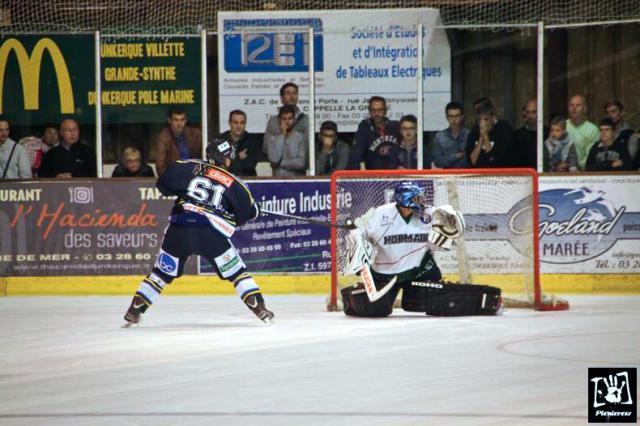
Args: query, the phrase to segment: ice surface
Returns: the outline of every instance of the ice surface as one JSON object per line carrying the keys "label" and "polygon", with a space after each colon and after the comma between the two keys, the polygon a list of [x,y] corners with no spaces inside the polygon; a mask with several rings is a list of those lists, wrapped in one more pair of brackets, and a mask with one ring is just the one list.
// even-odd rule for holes
{"label": "ice surface", "polygon": [[276,325],[262,325],[236,297],[164,297],[146,313],[140,328],[120,329],[130,297],[0,297],[0,425],[174,425],[219,424],[284,425],[583,424],[587,423],[587,367],[638,366],[640,355],[640,297],[569,296],[571,311],[545,313],[513,309],[498,317],[433,318],[397,311],[387,319],[355,319],[324,311],[324,297],[320,296],[267,296],[267,306],[276,313]]}

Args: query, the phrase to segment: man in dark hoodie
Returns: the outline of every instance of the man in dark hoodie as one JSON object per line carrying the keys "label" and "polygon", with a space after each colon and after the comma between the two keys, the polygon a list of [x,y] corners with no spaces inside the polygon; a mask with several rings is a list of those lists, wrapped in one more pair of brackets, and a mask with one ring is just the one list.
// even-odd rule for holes
{"label": "man in dark hoodie", "polygon": [[593,144],[589,151],[586,163],[586,171],[623,171],[632,169],[632,162],[627,147],[623,141],[615,138],[615,123],[610,118],[606,118],[600,121],[599,126],[600,140]]}
{"label": "man in dark hoodie", "polygon": [[382,97],[378,96],[374,96],[369,99],[369,118],[362,120],[358,127],[353,145],[351,149],[348,168],[357,170],[360,169],[360,163],[364,161],[366,169],[384,169],[387,157],[390,155],[394,147],[397,147],[398,131],[399,125],[397,121],[391,120],[386,117],[387,111],[386,100]]}
{"label": "man in dark hoodie", "polygon": [[231,143],[235,151],[235,157],[232,159],[229,171],[235,175],[240,176],[257,176],[256,166],[261,154],[261,142],[253,135],[246,132],[246,126],[247,120],[245,111],[239,110],[232,110],[229,115],[229,130],[221,134],[221,138]]}
{"label": "man in dark hoodie", "polygon": [[513,131],[510,124],[497,118],[492,102],[487,98],[480,98],[474,104],[478,122],[471,130],[467,140],[466,151],[468,163],[473,168],[486,168],[507,167],[511,165],[509,160],[513,137]]}

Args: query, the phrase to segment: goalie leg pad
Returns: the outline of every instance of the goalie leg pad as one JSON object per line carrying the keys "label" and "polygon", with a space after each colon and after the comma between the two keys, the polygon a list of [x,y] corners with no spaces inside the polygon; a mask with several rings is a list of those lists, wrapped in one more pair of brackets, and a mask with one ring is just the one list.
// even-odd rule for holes
{"label": "goalie leg pad", "polygon": [[393,307],[393,303],[400,289],[397,284],[386,294],[380,299],[375,302],[370,302],[363,284],[360,283],[356,285],[341,289],[341,294],[343,302],[343,309],[345,314],[350,316],[367,317],[387,317],[392,313]]}
{"label": "goalie leg pad", "polygon": [[403,293],[402,306],[404,310],[415,312],[424,312],[428,315],[439,316],[495,315],[499,312],[502,306],[501,289],[492,286],[468,284],[451,284],[414,281],[405,286]]}
{"label": "goalie leg pad", "polygon": [[426,282],[418,282],[415,281],[404,284],[401,302],[402,309],[409,312],[421,312],[423,313],[427,311],[427,295],[428,291],[426,285],[425,287]]}

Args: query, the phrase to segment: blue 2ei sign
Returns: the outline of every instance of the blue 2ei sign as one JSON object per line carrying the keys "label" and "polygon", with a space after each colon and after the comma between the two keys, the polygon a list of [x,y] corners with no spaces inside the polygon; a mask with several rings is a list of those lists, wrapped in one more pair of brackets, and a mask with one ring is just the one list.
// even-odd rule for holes
{"label": "blue 2ei sign", "polygon": [[314,71],[323,71],[323,49],[322,20],[315,18],[296,18],[292,19],[230,19],[224,21],[224,67],[227,72],[301,72],[308,71],[309,63],[309,37],[308,28],[314,28]]}

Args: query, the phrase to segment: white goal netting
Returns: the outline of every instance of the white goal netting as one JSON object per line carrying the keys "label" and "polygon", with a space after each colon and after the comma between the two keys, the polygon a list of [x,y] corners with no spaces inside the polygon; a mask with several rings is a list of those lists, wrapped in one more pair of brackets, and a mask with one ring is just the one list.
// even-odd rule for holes
{"label": "white goal netting", "polygon": [[547,0],[537,1],[515,0],[505,1],[471,0],[430,0],[424,1],[396,0],[376,2],[368,1],[356,1],[344,2],[332,0],[321,1],[295,0],[229,1],[211,0],[49,0],[0,0],[0,33],[64,31],[89,31],[100,30],[106,34],[136,33],[177,34],[195,33],[202,29],[217,31],[217,11],[246,11],[371,9],[432,7],[440,9],[442,20],[445,26],[502,28],[544,21],[548,25],[563,25],[580,23],[634,20],[640,18],[640,2],[636,0],[603,1],[599,0]]}

